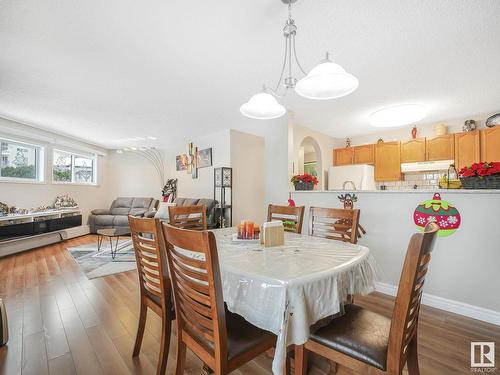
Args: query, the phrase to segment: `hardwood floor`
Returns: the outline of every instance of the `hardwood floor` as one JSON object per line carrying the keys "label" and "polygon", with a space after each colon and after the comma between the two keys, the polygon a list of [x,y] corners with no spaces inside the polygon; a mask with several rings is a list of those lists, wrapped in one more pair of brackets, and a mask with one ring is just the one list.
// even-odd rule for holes
{"label": "hardwood floor", "polygon": [[[141,355],[135,360],[131,356],[139,312],[137,275],[135,271],[89,280],[65,249],[69,247],[97,241],[95,237],[89,235],[59,244],[40,248],[0,259],[0,295],[7,305],[10,334],[8,346],[0,348],[0,374],[155,374],[158,354],[161,323],[155,313],[149,313]],[[419,334],[419,357],[422,375],[470,374],[470,341],[494,341],[497,345],[497,368],[500,363],[500,327],[423,306],[421,314]],[[376,293],[367,297],[356,297],[356,303],[387,315],[391,314],[392,298]],[[234,374],[271,374],[271,355],[261,355],[257,359],[237,370]],[[188,353],[186,374],[200,374],[202,364],[192,353]],[[167,374],[171,374],[175,365],[175,340],[172,340]],[[325,374],[326,362],[318,362],[319,366],[312,369],[309,374],[316,375]],[[339,368],[338,374],[353,374],[348,370]]]}

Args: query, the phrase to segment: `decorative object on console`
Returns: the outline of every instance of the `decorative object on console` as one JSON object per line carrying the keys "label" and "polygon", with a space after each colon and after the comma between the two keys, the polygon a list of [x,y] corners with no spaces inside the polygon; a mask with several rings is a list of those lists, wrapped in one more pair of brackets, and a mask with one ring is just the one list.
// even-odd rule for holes
{"label": "decorative object on console", "polygon": [[439,136],[447,134],[447,127],[445,124],[441,123],[434,125],[433,131],[435,136]]}
{"label": "decorative object on console", "polygon": [[490,128],[500,125],[500,112],[489,117],[486,121],[486,126]]}
{"label": "decorative object on console", "polygon": [[464,132],[468,132],[476,130],[477,126],[476,121],[474,120],[466,120],[464,124],[463,129]]}
{"label": "decorative object on console", "polygon": [[177,192],[177,179],[168,179],[165,185],[162,190],[163,203],[164,202],[173,202],[176,196]]}
{"label": "decorative object on console", "polygon": [[414,212],[413,217],[418,230],[423,232],[427,224],[434,221],[440,228],[437,236],[444,237],[449,236],[456,232],[456,230],[460,227],[461,221],[461,217],[459,211],[450,203],[441,199],[440,193],[435,193],[433,199],[425,201],[418,205]]}
{"label": "decorative object on console", "polygon": [[[282,0],[288,7],[289,15],[282,32],[285,38],[285,54],[281,72],[279,79],[274,90],[264,86],[263,91],[251,97],[249,101],[240,107],[240,111],[244,116],[255,119],[271,119],[283,116],[286,112],[285,107],[278,103],[276,99],[285,96],[289,89],[294,89],[298,95],[310,99],[321,100],[334,99],[348,95],[357,89],[359,82],[356,77],[348,73],[339,65],[331,61],[327,52],[326,58],[308,73],[304,71],[298,60],[295,45],[295,40],[297,28],[291,14],[291,5],[298,0]],[[293,68],[294,62],[304,77],[299,80],[293,75]],[[284,94],[279,93],[282,83],[284,88]]]}
{"label": "decorative object on console", "polygon": [[0,202],[0,216],[7,216],[9,213],[9,206],[6,204],[2,202]]}
{"label": "decorative object on console", "polygon": [[78,205],[75,200],[68,195],[67,194],[65,195],[57,196],[54,203],[54,207],[57,209],[64,208],[73,208],[78,207]]}
{"label": "decorative object on console", "polygon": [[412,139],[416,139],[417,138],[417,134],[418,130],[416,126],[413,126],[411,133],[412,137]]}
{"label": "decorative object on console", "polygon": [[464,189],[500,189],[500,162],[490,162],[488,163],[475,163],[470,166],[463,167],[458,173]]}
{"label": "decorative object on console", "polygon": [[318,184],[318,180],[315,176],[306,173],[306,174],[299,175],[295,175],[291,178],[291,182],[294,184],[295,190],[313,190],[314,186]]}
{"label": "decorative object on console", "polygon": [[216,208],[216,218],[217,226],[221,228],[230,227],[232,226],[232,168],[228,167],[222,167],[218,168],[214,168],[214,200],[219,202]]}

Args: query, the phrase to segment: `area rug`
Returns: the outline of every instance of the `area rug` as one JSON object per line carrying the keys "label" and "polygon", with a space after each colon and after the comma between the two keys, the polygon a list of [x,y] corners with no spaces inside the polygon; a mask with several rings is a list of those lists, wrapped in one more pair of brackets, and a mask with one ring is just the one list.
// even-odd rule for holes
{"label": "area rug", "polygon": [[[111,258],[110,244],[104,241],[99,252],[97,249],[97,243],[83,245],[76,247],[71,247],[67,249],[84,272],[89,279],[105,276],[136,269],[135,257],[133,247],[131,240],[120,240],[118,243],[118,250],[114,259]],[[116,244],[113,240],[113,246]]]}

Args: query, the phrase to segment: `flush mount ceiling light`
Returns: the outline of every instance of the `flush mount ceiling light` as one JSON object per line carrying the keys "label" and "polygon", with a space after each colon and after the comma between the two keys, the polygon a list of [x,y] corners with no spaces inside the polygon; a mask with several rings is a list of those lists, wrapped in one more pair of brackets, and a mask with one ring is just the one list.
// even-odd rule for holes
{"label": "flush mount ceiling light", "polygon": [[[280,77],[274,89],[264,87],[263,91],[255,95],[246,103],[240,107],[240,111],[244,116],[255,119],[271,119],[283,116],[287,111],[275,98],[283,98],[289,89],[295,89],[296,93],[305,98],[319,100],[326,100],[338,98],[348,95],[357,89],[359,82],[356,77],[348,73],[339,65],[331,61],[327,52],[326,58],[307,74],[298,61],[295,44],[297,28],[291,14],[291,6],[298,0],[281,0],[284,4],[288,4],[289,16],[283,29],[283,33],[285,40],[285,47],[283,63]],[[293,74],[295,64],[304,77],[298,80]],[[285,89],[283,94],[278,94],[281,88]]]}
{"label": "flush mount ceiling light", "polygon": [[427,113],[425,106],[418,104],[402,104],[383,108],[374,112],[370,116],[370,122],[373,127],[395,127],[407,125],[415,123],[426,117]]}

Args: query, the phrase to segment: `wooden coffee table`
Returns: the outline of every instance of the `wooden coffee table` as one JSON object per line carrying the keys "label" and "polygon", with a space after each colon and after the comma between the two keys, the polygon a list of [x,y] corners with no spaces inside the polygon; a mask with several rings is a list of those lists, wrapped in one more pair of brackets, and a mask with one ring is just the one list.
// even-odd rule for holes
{"label": "wooden coffee table", "polygon": [[[125,236],[130,235],[130,228],[111,228],[107,229],[98,229],[96,233],[97,233],[98,237],[98,251],[100,251],[101,246],[105,236],[109,238],[110,248],[112,259],[116,259],[115,258],[117,251],[124,247],[124,244],[118,248],[118,242],[120,236]],[[113,238],[116,238],[115,242],[113,248]]]}

